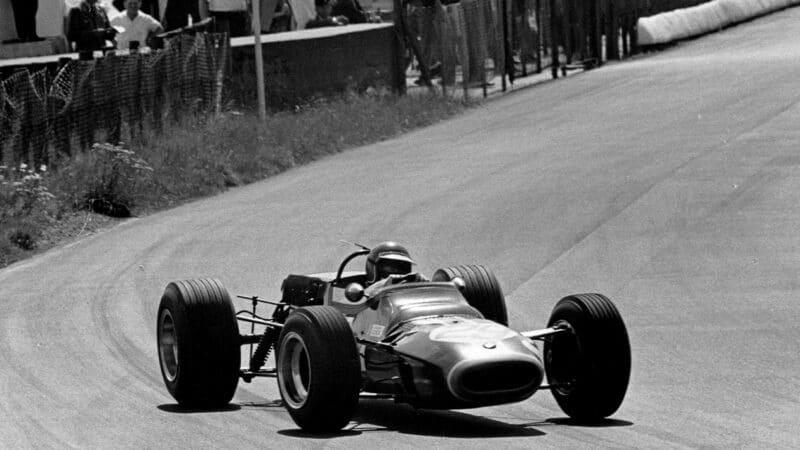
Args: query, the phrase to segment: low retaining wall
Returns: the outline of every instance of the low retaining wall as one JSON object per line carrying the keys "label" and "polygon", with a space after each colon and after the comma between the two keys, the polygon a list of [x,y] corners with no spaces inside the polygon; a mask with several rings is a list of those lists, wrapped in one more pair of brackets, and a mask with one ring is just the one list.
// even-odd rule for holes
{"label": "low retaining wall", "polygon": [[638,45],[647,45],[662,44],[703,34],[721,29],[727,26],[794,5],[800,4],[800,0],[714,0],[697,6],[673,11],[639,19],[637,23]]}
{"label": "low retaining wall", "polygon": [[[360,91],[369,87],[399,90],[406,85],[395,30],[392,24],[362,24],[289,32],[262,36],[262,44],[265,78],[266,101],[271,108],[280,108],[301,103],[312,98],[353,90]],[[232,38],[231,45],[232,72],[227,85],[229,97],[238,103],[249,105],[256,104],[254,37]]]}

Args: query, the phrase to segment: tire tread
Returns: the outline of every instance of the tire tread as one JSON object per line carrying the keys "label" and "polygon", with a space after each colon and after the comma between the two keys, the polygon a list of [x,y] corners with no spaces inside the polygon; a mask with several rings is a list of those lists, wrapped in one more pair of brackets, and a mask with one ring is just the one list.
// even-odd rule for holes
{"label": "tire tread", "polygon": [[[547,326],[552,326],[560,320],[566,320],[575,330],[584,362],[576,379],[577,386],[567,394],[562,393],[557,390],[552,391],[562,410],[575,419],[591,421],[607,417],[615,412],[621,404],[626,392],[630,376],[631,361],[629,340],[625,325],[617,308],[609,299],[600,294],[576,294],[564,298],[556,304]],[[550,345],[545,341],[545,361],[548,366],[550,359],[548,355]],[[557,383],[551,377],[548,369],[548,379],[550,383]]]}

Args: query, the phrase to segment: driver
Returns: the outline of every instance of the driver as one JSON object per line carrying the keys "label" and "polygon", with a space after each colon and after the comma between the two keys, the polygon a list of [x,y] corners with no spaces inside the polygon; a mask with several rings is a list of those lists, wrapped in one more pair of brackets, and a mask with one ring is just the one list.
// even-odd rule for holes
{"label": "driver", "polygon": [[428,281],[426,277],[417,272],[412,271],[412,266],[415,264],[406,248],[395,242],[388,241],[380,244],[373,248],[367,256],[366,267],[366,285],[365,294],[371,298],[378,290],[391,285],[406,282]]}

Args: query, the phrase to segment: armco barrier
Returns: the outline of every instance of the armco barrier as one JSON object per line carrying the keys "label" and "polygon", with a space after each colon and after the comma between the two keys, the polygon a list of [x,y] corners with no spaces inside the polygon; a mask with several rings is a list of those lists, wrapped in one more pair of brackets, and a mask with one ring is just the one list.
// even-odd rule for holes
{"label": "armco barrier", "polygon": [[639,19],[637,24],[638,38],[639,45],[648,45],[663,44],[690,37],[698,36],[715,30],[787,7],[800,4],[800,0],[712,0],[712,1],[693,7],[673,11]]}

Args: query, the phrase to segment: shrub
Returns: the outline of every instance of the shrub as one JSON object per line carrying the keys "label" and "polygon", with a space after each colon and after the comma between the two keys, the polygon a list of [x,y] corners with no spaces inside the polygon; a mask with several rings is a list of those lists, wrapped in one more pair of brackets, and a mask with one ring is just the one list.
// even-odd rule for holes
{"label": "shrub", "polygon": [[54,182],[63,200],[69,203],[74,209],[89,209],[96,212],[114,217],[129,217],[131,209],[136,204],[140,187],[148,182],[153,170],[148,164],[134,152],[119,145],[105,144],[94,144],[89,152],[78,155],[62,168]]}
{"label": "shrub", "polygon": [[37,209],[47,209],[48,205],[55,197],[47,188],[42,174],[46,173],[46,166],[40,168],[41,172],[36,172],[23,163],[18,167],[12,167],[0,166],[0,219],[27,216]]}
{"label": "shrub", "polygon": [[44,168],[37,172],[23,166],[11,169],[0,166],[0,267],[24,257],[27,250],[47,247],[94,226],[89,215],[76,211],[89,210],[116,217],[129,216],[133,207],[146,211],[163,208],[185,200],[213,194],[231,187],[256,181],[347,148],[379,141],[413,128],[429,125],[462,111],[465,105],[462,101],[434,95],[396,97],[385,91],[372,90],[366,95],[347,94],[338,98],[313,100],[290,111],[272,113],[264,124],[254,113],[230,111],[211,117],[184,115],[180,122],[165,124],[163,128],[139,131],[128,147],[108,144],[96,144],[88,151],[78,151],[55,172],[50,173]]}
{"label": "shrub", "polygon": [[49,192],[45,182],[46,167],[42,166],[38,173],[24,163],[18,167],[12,167],[0,166],[0,231],[1,250],[8,247],[9,242],[22,250],[33,250],[36,246],[36,242],[41,232],[53,220],[50,216],[56,207],[55,196]]}

